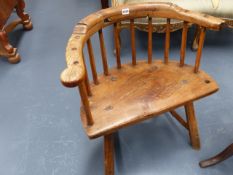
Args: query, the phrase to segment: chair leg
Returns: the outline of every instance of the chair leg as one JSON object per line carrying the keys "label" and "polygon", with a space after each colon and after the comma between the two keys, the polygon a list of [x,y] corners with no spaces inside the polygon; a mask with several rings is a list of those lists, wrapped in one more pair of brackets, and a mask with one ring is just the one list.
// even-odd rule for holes
{"label": "chair leg", "polygon": [[221,162],[227,159],[232,156],[233,156],[233,143],[230,145],[223,151],[217,155],[213,157],[206,160],[202,161],[199,163],[200,167],[205,168],[211,166],[212,166]]}
{"label": "chair leg", "polygon": [[196,120],[194,108],[193,102],[190,102],[185,105],[185,109],[187,120],[188,125],[189,133],[190,138],[192,147],[197,150],[201,149],[200,148],[200,142],[198,128],[197,120]]}
{"label": "chair leg", "polygon": [[104,157],[105,171],[105,175],[114,175],[114,135],[112,134],[108,135],[105,135],[104,138]]}
{"label": "chair leg", "polygon": [[198,49],[199,41],[201,30],[202,29],[198,26],[196,26],[196,31],[195,32],[193,41],[192,46],[192,50],[195,51]]}

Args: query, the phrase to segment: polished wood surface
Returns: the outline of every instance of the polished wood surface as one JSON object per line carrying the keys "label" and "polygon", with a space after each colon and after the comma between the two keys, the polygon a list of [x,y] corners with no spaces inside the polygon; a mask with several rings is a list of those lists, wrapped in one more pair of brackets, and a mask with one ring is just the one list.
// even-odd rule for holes
{"label": "polished wood surface", "polygon": [[[81,116],[87,135],[91,138],[95,138],[103,135],[107,133],[111,133],[121,128],[158,115],[164,112],[169,112],[170,110],[183,105],[191,101],[197,100],[218,90],[218,86],[214,80],[204,72],[200,72],[199,74],[194,74],[192,66],[185,65],[181,68],[178,62],[174,62],[170,61],[168,64],[164,64],[162,60],[157,60],[150,64],[141,61],[141,62],[138,61],[136,66],[132,66],[132,64],[122,65],[122,69],[110,69],[110,76],[106,76],[102,75],[98,77],[100,82],[98,86],[94,84],[91,85],[91,90],[94,95],[88,98],[90,104],[90,108],[93,117],[94,125],[90,126],[85,124],[86,115],[84,111],[81,112]],[[193,109],[187,104],[189,120],[193,120]],[[190,126],[192,139],[194,138],[193,134],[195,129],[192,124]]]}
{"label": "polished wood surface", "polygon": [[[32,28],[32,24],[30,18],[28,14],[24,12],[25,4],[26,3],[22,0],[0,0],[0,56],[2,56],[7,57],[9,62],[12,63],[17,63],[20,61],[20,57],[18,53],[17,54],[17,49],[13,47],[10,43],[8,39],[7,33],[11,32],[18,24],[22,24],[25,30],[31,30]],[[16,12],[19,17],[20,18],[6,25],[7,21],[11,14],[14,8],[15,10],[16,8]]]}
{"label": "polished wood surface", "polygon": [[[194,108],[194,101],[209,95],[217,91],[218,87],[217,83],[210,76],[200,69],[201,58],[206,29],[211,29],[216,30],[220,29],[224,21],[220,19],[205,15],[185,10],[171,3],[148,3],[144,4],[127,5],[114,8],[105,9],[87,16],[77,24],[67,45],[66,54],[67,68],[61,73],[61,82],[67,87],[76,87],[78,86],[82,102],[81,109],[81,118],[83,126],[89,138],[104,137],[104,143],[105,175],[114,175],[114,151],[112,135],[120,129],[166,112],[170,112],[172,116],[188,130],[191,144],[194,149],[200,149],[200,142],[197,121]],[[167,18],[167,23],[164,53],[164,58],[156,58],[151,54],[153,53],[151,24],[152,18]],[[134,18],[148,17],[148,57],[140,61],[137,59],[136,50],[135,31]],[[189,23],[195,23],[201,27],[201,37],[199,42],[199,46],[194,65],[189,65],[185,64],[185,54],[188,26]],[[121,20],[130,20],[130,34],[129,38],[131,42],[132,54],[132,61],[126,65],[121,62],[119,33],[117,26]],[[170,20],[177,19],[183,21],[185,25],[183,29],[180,56],[177,61],[169,57],[170,43]],[[114,34],[114,41],[116,52],[116,65],[110,67],[107,63],[106,51],[104,45],[103,28],[113,25]],[[99,33],[100,49],[102,60],[103,73],[97,73],[95,62],[101,60],[101,58],[97,58],[92,48],[91,38],[95,33]],[[175,111],[176,107],[184,106],[186,113],[186,121]],[[87,42],[89,57],[85,56],[83,50]],[[89,65],[92,75],[93,81],[89,81],[88,71]],[[89,61],[84,59],[89,58]]]}

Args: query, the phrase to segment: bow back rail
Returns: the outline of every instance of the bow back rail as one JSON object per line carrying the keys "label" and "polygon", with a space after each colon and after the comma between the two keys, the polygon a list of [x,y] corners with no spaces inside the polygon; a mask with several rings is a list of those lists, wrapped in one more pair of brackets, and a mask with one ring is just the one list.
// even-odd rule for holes
{"label": "bow back rail", "polygon": [[88,96],[92,96],[86,65],[87,60],[84,59],[83,49],[85,44],[87,44],[89,59],[93,81],[95,85],[99,84],[98,76],[96,68],[95,59],[92,47],[91,38],[92,34],[98,33],[100,42],[100,51],[102,58],[103,69],[104,75],[109,76],[109,69],[106,54],[103,31],[102,29],[113,24],[114,28],[114,40],[116,52],[116,65],[119,70],[121,67],[120,48],[119,45],[120,43],[117,28],[117,23],[126,20],[130,20],[130,31],[132,51],[132,65],[137,66],[135,42],[135,30],[134,19],[148,17],[148,64],[152,64],[152,18],[167,18],[167,25],[165,38],[164,59],[164,64],[169,64],[170,36],[170,25],[171,19],[176,19],[184,22],[182,36],[180,55],[180,67],[184,66],[185,62],[185,53],[188,28],[188,23],[193,23],[199,25],[201,28],[201,33],[199,43],[199,47],[196,55],[196,59],[194,67],[194,73],[198,72],[200,65],[202,50],[203,47],[206,29],[219,30],[224,23],[222,19],[217,18],[207,15],[183,9],[171,3],[144,3],[142,4],[135,4],[127,5],[105,9],[92,14],[83,19],[76,25],[67,45],[66,52],[66,56],[67,68],[61,73],[61,81],[65,87],[79,87],[80,94],[83,105],[83,108],[86,114],[88,125],[92,125],[93,121],[90,110]]}

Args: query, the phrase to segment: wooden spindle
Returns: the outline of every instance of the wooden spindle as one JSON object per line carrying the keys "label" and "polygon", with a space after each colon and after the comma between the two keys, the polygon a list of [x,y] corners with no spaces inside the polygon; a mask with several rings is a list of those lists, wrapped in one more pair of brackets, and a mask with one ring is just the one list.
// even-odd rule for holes
{"label": "wooden spindle", "polygon": [[130,26],[131,40],[132,55],[132,64],[135,65],[136,65],[136,55],[135,40],[135,34],[134,23],[134,19],[130,19]]}
{"label": "wooden spindle", "polygon": [[106,76],[109,75],[108,66],[106,55],[106,51],[105,47],[103,33],[101,28],[99,31],[100,48],[101,48],[102,61],[104,73]]}
{"label": "wooden spindle", "polygon": [[83,61],[85,70],[85,85],[88,96],[92,96],[92,94],[89,81],[87,69],[85,60],[84,55],[82,52],[83,57]]}
{"label": "wooden spindle", "polygon": [[114,40],[115,44],[116,54],[117,68],[120,69],[121,67],[120,50],[120,46],[119,35],[118,37],[119,33],[117,27],[117,23],[114,23]]}
{"label": "wooden spindle", "polygon": [[96,69],[95,60],[92,47],[91,40],[89,39],[88,38],[87,43],[89,56],[91,69],[92,71],[92,73],[94,84],[98,84],[99,82],[98,83],[98,78]]}
{"label": "wooden spindle", "polygon": [[170,19],[169,18],[167,19],[166,32],[165,43],[164,58],[164,63],[167,64],[169,59],[169,55],[170,43]]}
{"label": "wooden spindle", "polygon": [[86,91],[84,82],[81,82],[78,87],[79,87],[79,91],[81,98],[83,106],[83,107],[85,111],[87,122],[88,125],[93,125],[94,123],[91,113],[88,99],[87,93]]}
{"label": "wooden spindle", "polygon": [[198,48],[196,56],[195,66],[194,68],[194,72],[197,73],[199,69],[200,65],[201,58],[203,46],[204,45],[204,41],[206,32],[206,28],[202,27],[201,26],[201,31],[200,36]]}
{"label": "wooden spindle", "polygon": [[148,62],[149,64],[152,63],[152,18],[150,17],[148,17]]}
{"label": "wooden spindle", "polygon": [[183,23],[182,38],[181,44],[180,57],[180,66],[182,67],[184,65],[185,61],[186,48],[187,40],[188,24],[188,23],[186,22]]}

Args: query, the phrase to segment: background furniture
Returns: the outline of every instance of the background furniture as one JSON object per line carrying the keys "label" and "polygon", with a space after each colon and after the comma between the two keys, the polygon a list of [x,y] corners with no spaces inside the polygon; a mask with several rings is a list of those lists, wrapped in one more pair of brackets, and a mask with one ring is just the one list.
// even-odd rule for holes
{"label": "background furniture", "polygon": [[230,145],[224,150],[220,153],[215,156],[210,158],[206,160],[204,160],[199,163],[200,167],[205,168],[211,166],[212,166],[221,162],[231,157],[232,155],[233,157],[233,143]]}
{"label": "background furniture", "polygon": [[[225,0],[172,0],[112,0],[112,6],[114,7],[125,4],[139,3],[148,2],[170,2],[176,4],[182,8],[190,10],[207,14],[224,19],[229,27],[233,28],[233,1]],[[165,21],[161,19],[156,19],[158,20],[153,20],[153,32],[162,33],[166,32],[166,21]],[[147,31],[146,18],[141,18],[143,19],[139,19],[135,20],[136,28],[143,31]],[[171,31],[176,31],[182,28],[182,22],[180,21],[174,20],[172,21],[171,22]],[[198,40],[200,36],[200,29],[197,25],[197,29],[194,38],[192,47],[195,51],[198,47]],[[129,21],[122,21],[124,22],[118,23],[118,28],[120,32],[123,28],[129,28],[130,24]]]}
{"label": "background furniture", "polygon": [[[32,28],[32,23],[30,18],[28,14],[24,12],[25,4],[26,3],[22,0],[0,0],[0,56],[4,56],[8,57],[8,61],[11,63],[16,63],[20,61],[20,57],[18,53],[17,54],[17,49],[12,46],[9,42],[7,35],[7,33],[11,32],[18,24],[22,24],[25,30],[31,30]],[[6,26],[5,25],[12,12],[15,8],[16,10],[16,12],[20,19],[18,19],[14,21]]]}
{"label": "background furniture", "polygon": [[[150,3],[152,4],[128,5],[120,7],[103,10],[92,14],[80,21],[75,28],[68,43],[66,53],[67,68],[61,73],[61,82],[67,87],[78,87],[82,102],[81,111],[81,118],[83,126],[87,134],[91,139],[104,136],[105,174],[110,175],[114,174],[114,138],[113,134],[122,128],[134,124],[165,112],[170,112],[189,132],[191,143],[194,149],[200,149],[200,143],[193,101],[209,95],[217,91],[218,87],[215,81],[203,71],[199,70],[206,29],[208,28],[216,30],[220,28],[224,21],[214,17],[184,10],[170,3]],[[157,17],[166,19],[166,31],[164,57],[163,59],[152,59],[152,19]],[[144,17],[148,17],[148,53],[147,58],[143,61],[138,61],[136,56],[135,39],[135,28],[134,19]],[[132,54],[132,63],[126,64],[121,63],[119,42],[117,26],[117,21],[130,20],[130,26]],[[199,45],[194,66],[185,64],[185,55],[188,27],[188,23],[193,23],[201,26],[201,32]],[[172,19],[183,21],[183,28],[180,57],[180,61],[169,61],[169,55],[171,24]],[[106,53],[102,28],[114,25],[114,37],[116,52],[116,68],[109,68]],[[103,67],[103,74],[99,75],[97,74],[95,62],[95,55],[92,48],[91,36],[98,32],[99,36]],[[90,83],[87,70],[87,61],[84,59],[83,50],[85,43],[87,45],[93,82]],[[186,112],[187,122],[175,111],[176,107],[184,106]]]}

